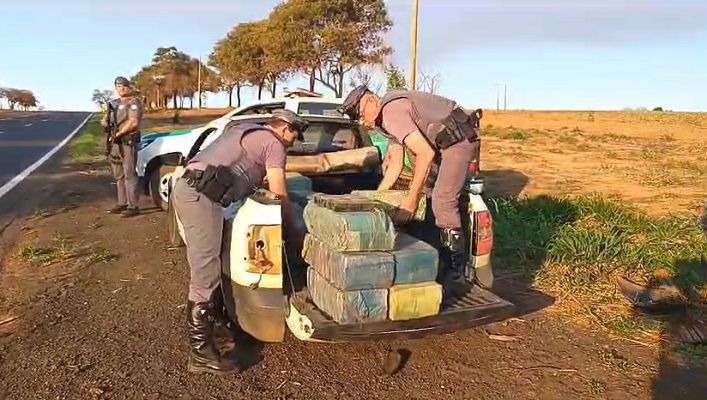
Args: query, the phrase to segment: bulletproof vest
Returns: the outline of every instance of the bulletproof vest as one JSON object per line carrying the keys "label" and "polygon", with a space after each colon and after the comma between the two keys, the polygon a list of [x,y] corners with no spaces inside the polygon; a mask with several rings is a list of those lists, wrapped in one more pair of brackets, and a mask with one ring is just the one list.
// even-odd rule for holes
{"label": "bulletproof vest", "polygon": [[265,126],[260,125],[253,123],[244,122],[230,124],[225,128],[223,133],[203,150],[196,154],[189,162],[189,164],[196,162],[208,165],[217,166],[225,166],[229,167],[236,177],[237,181],[233,184],[243,189],[244,196],[251,191],[261,187],[266,173],[264,166],[256,162],[255,155],[248,154],[243,147],[241,142],[243,137],[251,132],[259,130],[270,130]]}
{"label": "bulletproof vest", "polygon": [[[113,117],[117,128],[128,119],[128,115],[130,108],[142,115],[141,105],[136,97],[132,96],[125,99],[121,98],[110,100],[114,111]],[[140,133],[140,118],[138,118],[138,126],[135,131],[130,133],[130,142],[139,142],[141,134]]]}
{"label": "bulletproof vest", "polygon": [[437,135],[445,129],[442,121],[446,119],[457,106],[456,102],[437,95],[424,92],[408,90],[395,90],[389,92],[381,99],[380,110],[376,120],[376,125],[382,129],[382,111],[387,104],[395,100],[401,99],[405,99],[409,100],[414,111],[412,115],[413,120],[422,134],[427,137],[430,143],[434,145],[436,143]]}

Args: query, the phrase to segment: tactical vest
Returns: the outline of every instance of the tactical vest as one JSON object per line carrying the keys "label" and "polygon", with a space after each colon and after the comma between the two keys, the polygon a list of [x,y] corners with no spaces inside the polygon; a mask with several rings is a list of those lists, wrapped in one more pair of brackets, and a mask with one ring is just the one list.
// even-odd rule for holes
{"label": "tactical vest", "polygon": [[[413,116],[413,121],[421,132],[436,149],[443,149],[466,139],[471,140],[479,134],[473,129],[475,122],[459,107],[455,101],[429,93],[409,90],[395,90],[389,92],[382,98],[378,115],[375,124],[385,132],[383,128],[382,113],[385,106],[394,100],[403,99],[409,100],[414,111]],[[387,131],[386,135],[390,137]]]}
{"label": "tactical vest", "polygon": [[246,122],[244,123],[232,123],[227,126],[221,136],[193,157],[187,164],[187,169],[195,163],[217,167],[225,166],[230,170],[233,176],[230,186],[237,192],[233,201],[241,200],[249,195],[261,186],[266,173],[264,166],[257,163],[253,157],[246,152],[241,143],[244,136],[251,132],[259,130],[270,130],[265,126]]}

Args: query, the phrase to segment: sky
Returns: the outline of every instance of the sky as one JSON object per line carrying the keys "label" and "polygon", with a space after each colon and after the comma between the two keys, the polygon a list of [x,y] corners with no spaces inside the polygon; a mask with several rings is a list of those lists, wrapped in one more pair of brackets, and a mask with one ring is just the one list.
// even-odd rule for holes
{"label": "sky", "polygon": [[[641,107],[688,111],[707,111],[707,3],[703,0],[457,0],[419,0],[418,49],[417,71],[440,76],[439,94],[453,99],[467,107],[495,108],[498,94],[503,108],[503,84],[506,88],[508,109],[553,109],[612,110]],[[0,86],[32,89],[45,109],[66,110],[96,110],[90,99],[93,89],[109,89],[116,75],[131,76],[147,63],[158,46],[173,46],[193,56],[207,58],[215,43],[236,24],[264,18],[280,0],[22,0],[0,0]],[[384,37],[395,53],[388,59],[408,72],[410,64],[412,0],[386,0],[393,27]],[[209,95],[206,105],[211,107],[227,106],[225,94]],[[279,86],[306,86],[306,81],[300,78]],[[243,97],[246,102],[255,97],[254,91],[245,88]]]}

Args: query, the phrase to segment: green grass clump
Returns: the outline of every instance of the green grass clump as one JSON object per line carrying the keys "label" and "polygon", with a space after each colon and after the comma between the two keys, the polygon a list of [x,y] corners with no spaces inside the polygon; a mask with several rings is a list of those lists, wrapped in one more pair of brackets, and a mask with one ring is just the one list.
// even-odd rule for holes
{"label": "green grass clump", "polygon": [[105,150],[105,134],[100,124],[101,115],[96,114],[90,119],[71,143],[69,153],[69,159],[76,163],[87,162],[93,161],[97,156],[101,156]]}
{"label": "green grass clump", "polygon": [[118,256],[104,249],[100,249],[93,252],[88,256],[86,260],[89,265],[100,263],[106,263],[113,260]]}
{"label": "green grass clump", "polygon": [[50,264],[66,260],[75,256],[75,249],[63,242],[62,242],[57,245],[49,246],[42,246],[34,244],[28,244],[24,245],[19,249],[18,254],[21,258],[33,263]]}
{"label": "green grass clump", "polygon": [[590,196],[567,198],[542,196],[517,200],[497,201],[498,209],[493,208],[495,244],[494,251],[495,264],[501,268],[508,267],[535,282],[564,292],[585,294],[598,303],[607,300],[606,288],[614,284],[613,279],[618,275],[649,277],[655,270],[664,269],[671,273],[677,282],[698,287],[707,284],[701,271],[707,254],[707,242],[696,218],[690,215],[677,215],[662,217],[650,217],[616,200]]}
{"label": "green grass clump", "polygon": [[528,139],[532,136],[529,132],[517,129],[510,129],[498,136],[502,139],[511,140],[526,140]]}

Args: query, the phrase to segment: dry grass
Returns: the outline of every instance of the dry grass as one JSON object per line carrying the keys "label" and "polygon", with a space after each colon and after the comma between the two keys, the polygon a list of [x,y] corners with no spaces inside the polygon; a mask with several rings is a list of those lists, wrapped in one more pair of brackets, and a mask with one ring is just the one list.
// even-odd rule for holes
{"label": "dry grass", "polygon": [[[524,177],[526,183],[519,193],[515,179],[512,189],[506,186],[507,176],[491,173],[488,187],[493,195],[502,196],[553,194],[583,194],[598,193],[609,196],[616,196],[654,215],[661,215],[688,210],[697,211],[693,205],[703,199],[707,188],[707,114],[687,113],[564,112],[492,112],[485,113],[483,123],[482,168],[487,171],[512,169],[515,174]],[[668,192],[679,194],[678,196],[664,196]]]}

